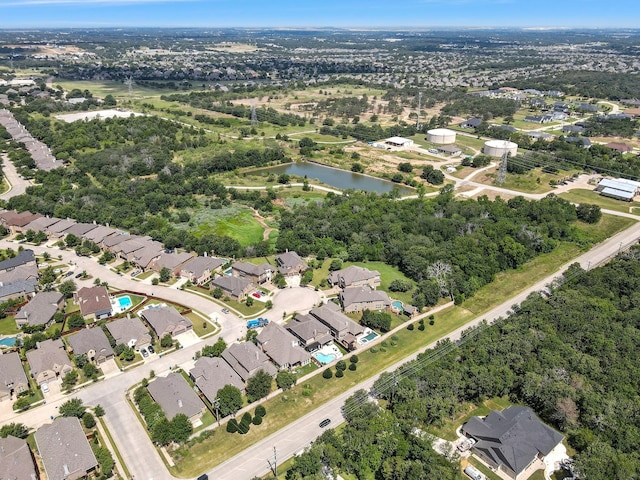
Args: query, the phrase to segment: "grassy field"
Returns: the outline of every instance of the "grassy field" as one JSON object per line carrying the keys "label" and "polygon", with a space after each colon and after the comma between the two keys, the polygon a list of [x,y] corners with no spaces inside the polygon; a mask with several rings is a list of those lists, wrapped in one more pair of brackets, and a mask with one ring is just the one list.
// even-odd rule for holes
{"label": "grassy field", "polygon": [[411,304],[411,292],[391,292],[388,287],[393,280],[398,280],[407,281],[413,284],[415,283],[407,277],[396,267],[391,266],[381,262],[345,262],[343,268],[354,265],[366,268],[370,270],[376,270],[380,273],[381,281],[380,289],[384,290],[393,298],[401,301],[405,303]]}
{"label": "grassy field", "polygon": [[[110,94],[117,98],[128,98],[128,87],[123,82],[109,81],[72,81],[60,80],[55,82],[54,86],[58,85],[62,86],[65,91],[69,91],[75,89],[83,90],[88,90],[96,96],[103,97]],[[132,98],[160,96],[159,95],[173,93],[170,89],[155,89],[134,85],[132,93]]]}
{"label": "grassy field", "polygon": [[16,325],[15,321],[13,316],[8,316],[0,320],[0,335],[10,335],[15,334],[21,332]]}
{"label": "grassy field", "polygon": [[239,241],[242,246],[246,246],[263,240],[264,228],[254,219],[252,211],[247,208],[239,206],[233,206],[217,210],[213,210],[206,208],[201,209],[195,212],[192,217],[192,222],[196,225],[195,230],[195,234],[199,236],[215,234],[216,235],[227,235]]}
{"label": "grassy field", "polygon": [[598,205],[602,208],[627,213],[631,213],[636,215],[640,215],[640,202],[627,202],[607,197],[602,196],[597,192],[585,189],[575,189],[568,192],[564,192],[559,195],[560,197],[575,203],[589,203]]}

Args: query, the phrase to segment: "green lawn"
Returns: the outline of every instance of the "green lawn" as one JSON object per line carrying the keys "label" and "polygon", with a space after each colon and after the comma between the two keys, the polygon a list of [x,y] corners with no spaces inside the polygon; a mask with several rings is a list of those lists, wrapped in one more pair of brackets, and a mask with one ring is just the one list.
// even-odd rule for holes
{"label": "green lawn", "polygon": [[205,209],[201,209],[195,212],[192,217],[192,222],[196,225],[195,230],[196,236],[212,235],[229,236],[239,241],[242,246],[246,246],[263,240],[264,229],[255,219],[251,210],[245,207],[239,206],[234,206],[217,210]]}
{"label": "green lawn", "polygon": [[407,281],[413,284],[415,283],[407,277],[396,267],[388,265],[382,262],[344,262],[343,268],[354,265],[366,268],[370,270],[376,270],[380,273],[381,281],[380,289],[385,291],[394,299],[400,300],[404,303],[411,304],[412,300],[411,295],[411,291],[407,292],[391,292],[388,287],[393,280],[400,280]]}
{"label": "green lawn", "polygon": [[13,316],[8,316],[0,320],[0,335],[10,335],[15,334],[20,332],[20,329],[17,327]]}
{"label": "green lawn", "polygon": [[620,200],[616,200],[612,198],[602,196],[597,192],[585,189],[575,189],[568,192],[564,192],[558,195],[560,197],[575,203],[589,203],[598,205],[602,208],[627,213],[632,213],[636,215],[640,215],[640,202],[627,202]]}
{"label": "green lawn", "polygon": [[[93,94],[99,97],[103,97],[110,94],[116,97],[124,97],[128,98],[128,87],[121,82],[111,81],[75,81],[57,80],[53,86],[59,85],[63,87],[65,91],[69,91],[73,89],[88,90]],[[173,92],[168,89],[155,89],[134,85],[133,87],[132,98],[143,96],[159,96],[163,94],[168,94]]]}

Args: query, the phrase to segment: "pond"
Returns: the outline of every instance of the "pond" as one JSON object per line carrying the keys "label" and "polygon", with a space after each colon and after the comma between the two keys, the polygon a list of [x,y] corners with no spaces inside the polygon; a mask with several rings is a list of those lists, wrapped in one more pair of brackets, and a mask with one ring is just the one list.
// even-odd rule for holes
{"label": "pond", "polygon": [[401,195],[408,195],[416,193],[413,189],[373,177],[309,162],[293,163],[280,165],[259,170],[257,173],[273,173],[278,175],[284,173],[301,177],[306,177],[310,179],[316,179],[331,187],[342,190],[353,189],[382,194],[391,192],[394,187],[398,188]]}

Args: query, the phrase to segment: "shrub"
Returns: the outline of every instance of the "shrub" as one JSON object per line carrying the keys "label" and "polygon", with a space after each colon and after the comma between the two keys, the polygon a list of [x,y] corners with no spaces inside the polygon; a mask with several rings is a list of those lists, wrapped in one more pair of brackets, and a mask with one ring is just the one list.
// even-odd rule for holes
{"label": "shrub", "polygon": [[346,370],[347,366],[345,361],[343,360],[341,360],[337,362],[336,366],[336,370],[338,371],[342,371]]}
{"label": "shrub", "polygon": [[329,368],[323,372],[323,378],[328,379],[332,378],[333,374],[331,369]]}
{"label": "shrub", "polygon": [[238,430],[238,424],[236,420],[234,419],[232,419],[227,423],[226,430],[229,433],[236,433]]}
{"label": "shrub", "polygon": [[430,325],[434,325],[435,321],[436,320],[430,320],[429,323]]}
{"label": "shrub", "polygon": [[244,435],[245,434],[250,430],[251,418],[249,414],[249,420],[245,422],[245,417],[244,415],[242,419],[238,426],[238,431],[239,433]]}
{"label": "shrub", "polygon": [[242,417],[241,422],[242,423],[250,423],[252,419],[252,417],[250,413],[249,412],[245,412]]}
{"label": "shrub", "polygon": [[359,359],[357,355],[354,354],[354,355],[350,357],[349,361],[353,364],[354,364],[358,363]]}
{"label": "shrub", "polygon": [[379,350],[381,353],[385,353],[387,351],[385,347],[380,347],[380,350]]}
{"label": "shrub", "polygon": [[425,328],[424,324],[420,324],[418,327],[418,328],[420,331],[424,331],[425,329]]}
{"label": "shrub", "polygon": [[260,405],[258,405],[255,410],[255,415],[260,417],[264,417],[266,414],[266,410],[264,406]]}
{"label": "shrub", "polygon": [[82,420],[84,425],[87,429],[91,429],[92,428],[96,425],[96,421],[94,417],[91,413],[87,412],[85,412],[82,417]]}
{"label": "shrub", "polygon": [[378,352],[378,347],[371,347],[369,351],[372,353],[374,353],[374,354]]}
{"label": "shrub", "polygon": [[391,340],[397,342],[399,339],[400,338],[396,335],[392,335],[394,336],[391,336]]}
{"label": "shrub", "polygon": [[407,328],[409,331],[413,331],[414,329],[415,328],[413,323],[412,323],[408,325]]}
{"label": "shrub", "polygon": [[342,378],[344,375],[343,370],[336,370],[336,372],[335,376],[338,378]]}
{"label": "shrub", "polygon": [[262,422],[262,417],[258,416],[255,416],[252,421],[253,424],[256,425],[260,425]]}
{"label": "shrub", "polygon": [[380,347],[387,347],[388,345],[388,344],[387,340],[383,340],[380,345],[382,346]]}
{"label": "shrub", "polygon": [[355,363],[351,363],[349,366],[349,370],[352,371],[356,371],[357,367],[357,364]]}

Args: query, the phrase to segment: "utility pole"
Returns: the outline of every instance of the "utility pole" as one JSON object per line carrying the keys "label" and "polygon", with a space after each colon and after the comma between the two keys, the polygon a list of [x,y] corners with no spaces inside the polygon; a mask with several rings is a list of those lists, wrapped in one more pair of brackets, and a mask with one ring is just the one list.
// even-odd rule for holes
{"label": "utility pole", "polygon": [[507,164],[510,153],[505,151],[501,159],[495,184],[501,185],[505,182],[506,178],[507,170]]}
{"label": "utility pole", "polygon": [[129,76],[128,76],[124,83],[128,88],[128,93],[129,99],[132,95],[132,88],[135,83],[131,75]]}
{"label": "utility pole", "polygon": [[268,458],[267,461],[271,470],[276,478],[278,477],[277,472],[277,451],[275,445],[273,448],[274,455],[273,453],[273,462],[272,460]]}
{"label": "utility pole", "polygon": [[257,116],[256,107],[257,106],[253,105],[251,107],[251,115],[250,120],[252,128],[258,124]]}
{"label": "utility pole", "polygon": [[418,95],[418,106],[417,115],[416,130],[419,130],[420,128],[420,122],[421,106],[422,92],[419,92]]}

